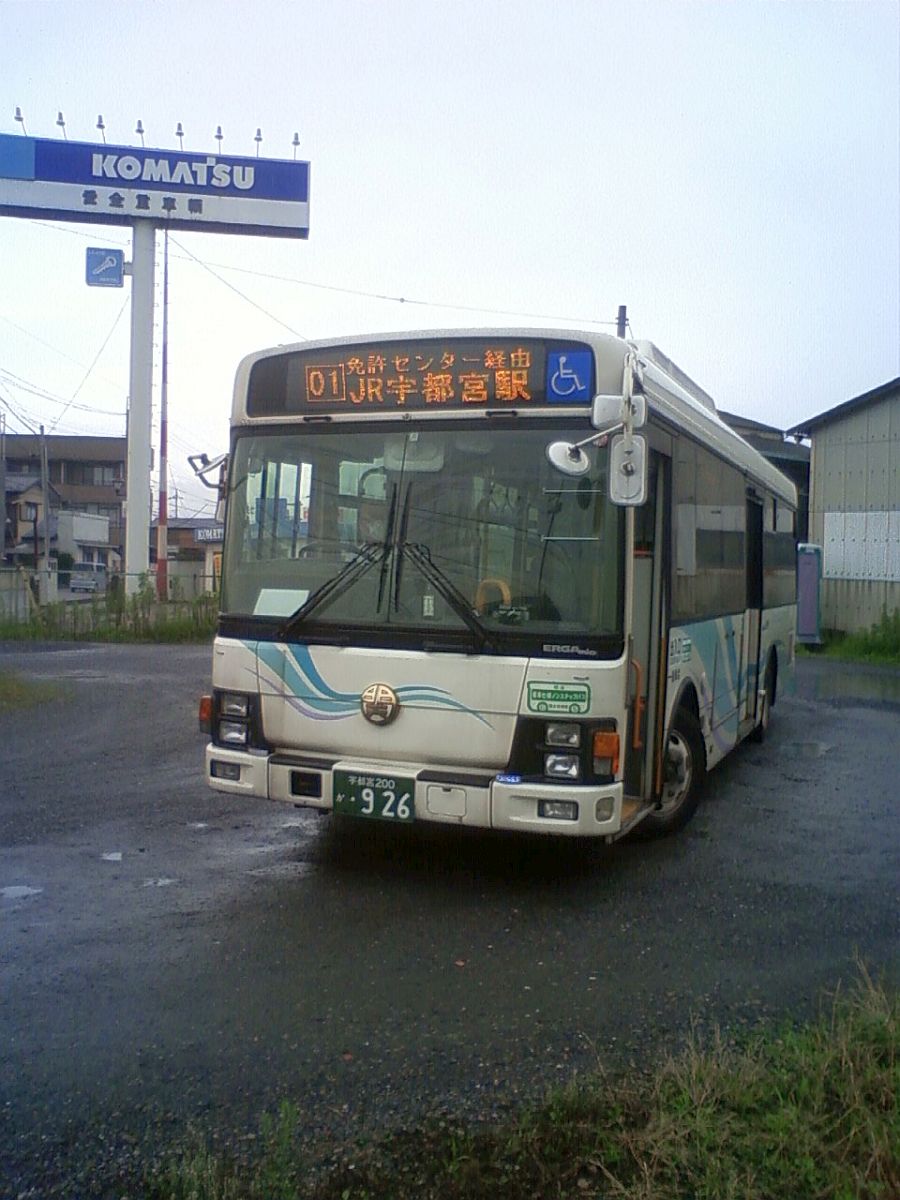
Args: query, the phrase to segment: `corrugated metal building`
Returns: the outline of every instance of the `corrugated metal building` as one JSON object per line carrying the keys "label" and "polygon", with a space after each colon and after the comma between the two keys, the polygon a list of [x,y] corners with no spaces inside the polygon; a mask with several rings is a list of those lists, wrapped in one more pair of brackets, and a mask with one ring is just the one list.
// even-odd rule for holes
{"label": "corrugated metal building", "polygon": [[798,496],[796,532],[799,543],[808,541],[808,520],[810,453],[809,447],[796,441],[788,440],[783,430],[742,416],[719,410],[718,416],[765,457],[796,485]]}
{"label": "corrugated metal building", "polygon": [[790,435],[811,438],[809,540],[823,547],[822,627],[850,633],[870,628],[885,613],[900,609],[900,377],[787,430]]}

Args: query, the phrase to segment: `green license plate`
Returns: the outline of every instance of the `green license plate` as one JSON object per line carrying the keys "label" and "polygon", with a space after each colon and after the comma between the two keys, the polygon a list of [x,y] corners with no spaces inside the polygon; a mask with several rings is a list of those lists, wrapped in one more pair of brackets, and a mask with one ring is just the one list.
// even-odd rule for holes
{"label": "green license plate", "polygon": [[333,808],[335,813],[370,818],[405,822],[414,820],[414,780],[387,775],[349,772],[337,770],[333,774]]}

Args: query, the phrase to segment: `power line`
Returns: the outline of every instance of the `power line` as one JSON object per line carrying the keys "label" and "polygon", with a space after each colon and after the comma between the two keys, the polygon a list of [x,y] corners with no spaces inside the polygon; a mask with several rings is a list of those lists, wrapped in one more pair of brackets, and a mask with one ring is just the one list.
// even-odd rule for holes
{"label": "power line", "polygon": [[50,433],[54,429],[66,412],[88,379],[111,338],[129,302],[130,296],[126,295],[120,308],[105,338],[87,371],[69,401],[50,428]]}
{"label": "power line", "polygon": [[[85,364],[79,360],[74,358],[70,355],[0,313],[0,320],[7,324],[56,354],[60,357],[66,359],[85,370]],[[111,386],[119,388],[119,384],[114,384],[112,380],[106,379],[105,382]]]}
{"label": "power line", "polygon": [[22,425],[33,434],[37,434],[38,428],[34,426],[14,408],[7,397],[0,393],[0,401],[11,415]]}
{"label": "power line", "polygon": [[[586,317],[548,313],[537,313],[424,299],[370,291],[308,280],[226,264],[208,263],[171,239],[186,256],[208,271],[224,285],[302,340],[308,340],[218,275],[213,268],[279,282],[293,283],[300,286],[384,302],[464,312],[477,312],[492,315],[563,322],[575,325],[617,326],[617,320],[599,320],[593,317]],[[82,237],[91,236],[38,221],[33,223]]]}
{"label": "power line", "polygon": [[7,385],[29,394],[56,404],[64,405],[68,404],[75,410],[107,416],[117,417],[124,419],[126,415],[124,411],[106,410],[89,405],[75,403],[46,390],[31,382],[1,367],[0,373]]}
{"label": "power line", "polygon": [[171,238],[172,243],[185,253],[191,259],[206,270],[221,283],[259,311],[291,333],[295,337],[304,341],[308,340],[305,336],[264,308],[222,277],[206,263],[177,242],[175,238]]}
{"label": "power line", "polygon": [[617,320],[599,320],[595,318],[567,316],[556,314],[526,312],[481,306],[420,299],[367,291],[336,285],[332,285],[223,264],[214,264],[223,270],[252,275],[274,281],[294,283],[301,286],[387,302],[416,306],[468,312],[477,312],[493,315],[542,320],[562,321],[574,324],[586,324],[606,326],[617,326]]}
{"label": "power line", "polygon": [[[89,233],[85,233],[79,230],[68,228],[63,226],[59,223],[42,221],[35,219],[31,219],[30,223],[43,228],[93,241],[97,241],[97,234],[93,232]],[[114,236],[104,233],[104,240],[108,240],[118,247],[128,249],[129,242],[118,242]]]}

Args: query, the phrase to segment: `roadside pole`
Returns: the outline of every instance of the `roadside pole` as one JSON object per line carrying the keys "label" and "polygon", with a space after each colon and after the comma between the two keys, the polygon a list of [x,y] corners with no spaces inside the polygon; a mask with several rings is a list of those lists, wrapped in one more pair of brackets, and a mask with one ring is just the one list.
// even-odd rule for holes
{"label": "roadside pole", "polygon": [[168,465],[167,430],[168,364],[168,228],[164,231],[163,276],[162,353],[162,365],[160,399],[160,438],[157,539],[157,559],[156,568],[157,598],[163,602],[168,600]]}
{"label": "roadside pole", "polygon": [[155,245],[156,223],[149,221],[135,221],[132,226],[130,384],[127,435],[126,531],[125,538],[125,589],[128,596],[139,590],[139,576],[149,571],[151,481],[150,477],[153,356]]}
{"label": "roadside pole", "polygon": [[6,450],[5,446],[6,426],[6,420],[4,415],[0,413],[0,566],[4,565],[6,550]]}
{"label": "roadside pole", "polygon": [[44,525],[44,545],[41,569],[39,573],[39,601],[42,605],[51,602],[51,591],[50,542],[51,541],[50,524],[49,479],[47,447],[44,425],[40,425],[40,453],[43,519]]}

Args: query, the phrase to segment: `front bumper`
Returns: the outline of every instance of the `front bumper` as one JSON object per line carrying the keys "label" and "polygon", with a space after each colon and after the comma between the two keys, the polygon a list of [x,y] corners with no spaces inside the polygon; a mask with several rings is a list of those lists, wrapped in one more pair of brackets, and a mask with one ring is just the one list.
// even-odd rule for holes
{"label": "front bumper", "polygon": [[[623,785],[619,782],[603,785],[573,785],[513,780],[475,771],[450,772],[407,763],[369,762],[351,759],[332,761],[290,755],[230,750],[209,744],[206,750],[206,779],[212,788],[229,793],[282,801],[323,811],[332,810],[333,771],[398,775],[415,781],[414,810],[415,820],[574,837],[610,837],[618,833],[622,824]],[[539,811],[540,801],[564,801],[577,803],[577,816],[575,820],[541,817]],[[224,779],[213,774],[222,762],[240,770],[238,779]]]}

